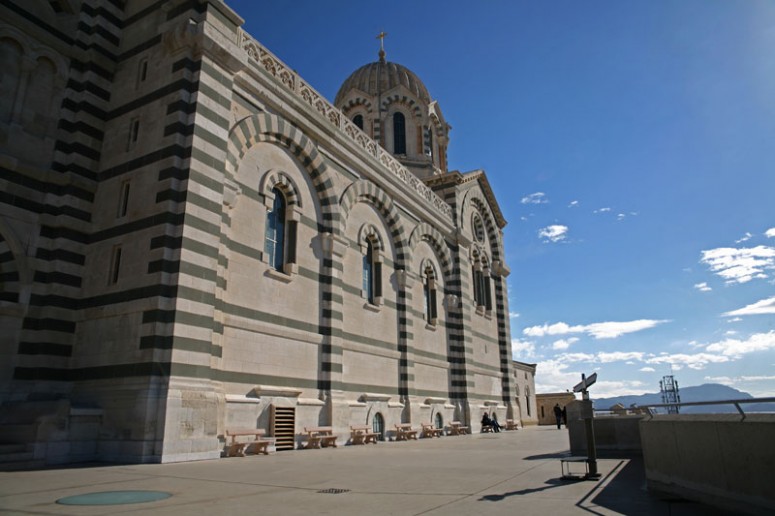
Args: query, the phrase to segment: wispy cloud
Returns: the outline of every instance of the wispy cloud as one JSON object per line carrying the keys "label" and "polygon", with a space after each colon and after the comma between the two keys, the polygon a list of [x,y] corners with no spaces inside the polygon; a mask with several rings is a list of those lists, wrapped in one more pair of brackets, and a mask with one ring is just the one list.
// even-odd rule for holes
{"label": "wispy cloud", "polygon": [[597,209],[592,212],[595,214],[609,212],[613,209],[609,207],[602,207],[604,208]]}
{"label": "wispy cloud", "polygon": [[[579,206],[579,202],[578,200],[574,200],[570,202],[568,206],[570,208],[578,207]],[[773,228],[774,229],[775,231],[775,228]]]}
{"label": "wispy cloud", "polygon": [[694,285],[694,288],[702,292],[707,292],[712,291],[712,287],[708,286],[707,282],[701,282],[703,283],[698,283]]}
{"label": "wispy cloud", "polygon": [[509,318],[518,318],[520,317],[520,313],[516,312],[509,312]]}
{"label": "wispy cloud", "polygon": [[535,358],[536,354],[535,353],[536,348],[535,343],[527,340],[517,339],[512,339],[512,358],[518,360],[522,360]]}
{"label": "wispy cloud", "polygon": [[644,372],[655,372],[655,369],[651,367],[647,366],[640,368],[639,371]]}
{"label": "wispy cloud", "polygon": [[536,192],[526,196],[522,198],[520,202],[523,204],[547,204],[549,201],[544,192]]}
{"label": "wispy cloud", "polygon": [[702,257],[700,262],[706,264],[712,272],[725,279],[727,283],[745,283],[755,278],[768,278],[766,271],[775,270],[775,248],[761,245],[753,248],[719,248],[702,251]]}
{"label": "wispy cloud", "polygon": [[579,338],[573,337],[566,339],[562,339],[555,341],[552,345],[552,349],[557,350],[566,350],[574,343],[579,341]]}
{"label": "wispy cloud", "polygon": [[765,235],[766,237],[771,238],[775,237],[775,227],[774,227],[767,230],[766,229]]}
{"label": "wispy cloud", "polygon": [[744,340],[734,339],[727,339],[717,343],[711,344],[706,347],[706,351],[714,353],[719,353],[724,356],[738,358],[745,354],[761,351],[771,350],[775,349],[775,330],[765,333],[759,333],[751,335],[748,339]]}
{"label": "wispy cloud", "polygon": [[550,325],[546,324],[539,326],[534,326],[523,329],[523,334],[533,337],[542,337],[548,335],[562,335],[578,333],[586,333],[597,339],[615,338],[625,334],[636,332],[652,328],[660,324],[670,322],[667,320],[655,320],[641,319],[641,320],[618,322],[608,322],[594,323],[587,325],[576,325],[572,326],[562,322],[555,323]]}
{"label": "wispy cloud", "polygon": [[569,230],[568,226],[562,225],[551,225],[540,229],[538,232],[539,237],[543,239],[545,243],[546,242],[550,242],[555,243],[563,241],[567,236]]}
{"label": "wispy cloud", "polygon": [[750,232],[746,232],[744,236],[734,242],[737,244],[745,242],[751,239],[753,236]]}
{"label": "wispy cloud", "polygon": [[752,315],[775,314],[775,296],[770,298],[764,299],[751,304],[739,309],[727,312],[722,315],[726,316],[743,316]]}

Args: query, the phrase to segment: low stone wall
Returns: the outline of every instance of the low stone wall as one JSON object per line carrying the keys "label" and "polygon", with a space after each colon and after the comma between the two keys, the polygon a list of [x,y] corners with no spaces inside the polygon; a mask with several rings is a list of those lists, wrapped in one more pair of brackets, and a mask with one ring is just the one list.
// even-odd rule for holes
{"label": "low stone wall", "polygon": [[[594,418],[594,430],[597,453],[602,456],[614,454],[641,454],[641,442],[638,425],[643,416],[635,415],[627,415],[625,416],[607,416]],[[587,445],[585,423],[583,419],[571,418],[569,414],[568,423],[568,429],[571,453],[575,455],[587,455]]]}
{"label": "low stone wall", "polygon": [[743,421],[738,414],[715,414],[711,415],[665,415],[642,419],[639,424],[648,488],[739,510],[761,512],[775,511],[775,490],[773,486],[773,473],[775,469],[775,414],[750,414]]}

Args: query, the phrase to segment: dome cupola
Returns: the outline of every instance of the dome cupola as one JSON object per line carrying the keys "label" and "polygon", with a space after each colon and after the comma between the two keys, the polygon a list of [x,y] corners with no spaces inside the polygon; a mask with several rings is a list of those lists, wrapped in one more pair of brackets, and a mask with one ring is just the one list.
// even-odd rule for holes
{"label": "dome cupola", "polygon": [[[385,60],[384,48],[380,48],[378,60],[360,67],[344,81],[335,98],[334,104],[361,129],[397,158],[400,162],[419,177],[424,179],[446,172],[446,152],[450,127],[443,118],[437,102],[432,100],[426,87],[417,75],[403,65]],[[382,39],[385,33],[377,37]]]}

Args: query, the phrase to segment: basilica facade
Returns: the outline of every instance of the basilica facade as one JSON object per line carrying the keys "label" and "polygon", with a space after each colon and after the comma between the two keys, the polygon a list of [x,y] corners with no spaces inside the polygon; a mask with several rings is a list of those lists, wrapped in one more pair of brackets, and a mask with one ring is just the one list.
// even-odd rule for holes
{"label": "basilica facade", "polygon": [[506,223],[484,171],[451,171],[446,160],[451,128],[419,76],[381,53],[344,80],[333,104],[243,29],[241,17],[220,0],[35,0],[0,3],[0,52],[3,95],[0,99],[0,376],[0,441],[23,444],[34,459],[48,464],[90,460],[169,462],[220,457],[229,428],[262,428],[277,439],[277,450],[298,448],[304,427],[326,425],[346,442],[350,425],[369,425],[389,440],[397,424],[460,421],[477,430],[482,411],[496,412],[500,419],[520,418],[511,345],[503,229]]}

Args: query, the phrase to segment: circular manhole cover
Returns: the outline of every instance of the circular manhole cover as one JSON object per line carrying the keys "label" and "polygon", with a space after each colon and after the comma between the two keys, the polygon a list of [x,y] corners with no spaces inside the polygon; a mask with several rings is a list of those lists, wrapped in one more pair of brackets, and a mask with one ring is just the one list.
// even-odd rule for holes
{"label": "circular manhole cover", "polygon": [[117,505],[152,502],[162,500],[171,497],[171,493],[156,491],[105,491],[71,496],[59,499],[55,503],[66,505]]}

